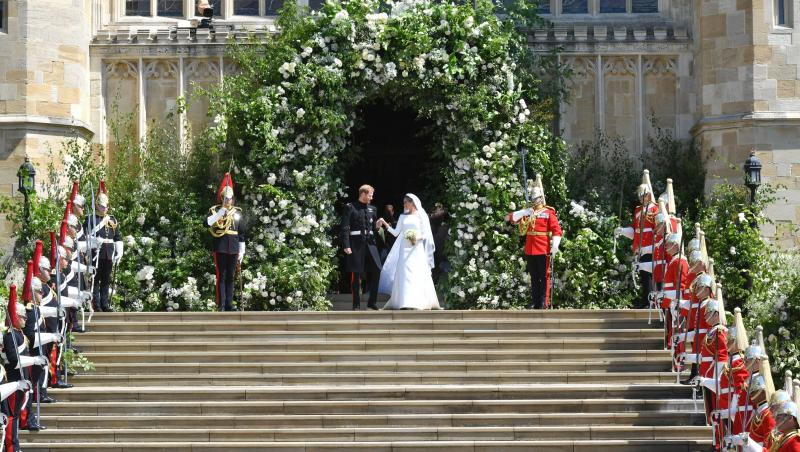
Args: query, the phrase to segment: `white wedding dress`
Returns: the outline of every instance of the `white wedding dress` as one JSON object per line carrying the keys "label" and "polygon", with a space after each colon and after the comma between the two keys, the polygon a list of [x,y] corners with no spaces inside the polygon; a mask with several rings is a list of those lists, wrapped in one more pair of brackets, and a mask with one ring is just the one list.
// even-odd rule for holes
{"label": "white wedding dress", "polygon": [[[422,310],[441,309],[432,279],[433,257],[434,247],[429,218],[421,206],[419,199],[413,195],[406,195],[414,200],[417,210],[414,214],[400,214],[396,228],[388,227],[388,231],[397,238],[385,262],[380,276],[379,293],[389,294],[390,298],[384,308],[389,310],[408,309]],[[415,231],[417,238],[416,244],[412,245],[406,237],[406,232],[411,230]]]}

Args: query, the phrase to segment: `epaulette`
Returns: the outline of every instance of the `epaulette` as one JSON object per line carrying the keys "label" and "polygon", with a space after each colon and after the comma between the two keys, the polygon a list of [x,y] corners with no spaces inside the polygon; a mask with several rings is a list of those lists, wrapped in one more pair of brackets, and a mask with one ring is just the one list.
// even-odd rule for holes
{"label": "epaulette", "polygon": [[26,310],[32,310],[34,309],[34,305],[33,302],[30,302],[26,304],[25,307]]}
{"label": "epaulette", "polygon": [[552,210],[555,214],[556,213],[556,209],[554,207],[546,205],[545,208],[546,209]]}
{"label": "epaulette", "polygon": [[724,325],[720,324],[716,324],[718,325],[713,326],[708,332],[705,339],[707,342],[711,342],[711,341],[716,339],[716,335],[718,333],[716,332],[727,333],[727,329]]}

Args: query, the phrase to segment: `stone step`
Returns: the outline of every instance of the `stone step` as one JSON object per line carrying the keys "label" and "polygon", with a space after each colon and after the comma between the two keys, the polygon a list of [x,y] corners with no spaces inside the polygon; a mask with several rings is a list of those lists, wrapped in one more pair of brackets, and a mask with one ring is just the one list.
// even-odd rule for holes
{"label": "stone step", "polygon": [[254,401],[106,401],[76,402],[62,401],[48,405],[43,412],[49,416],[69,415],[74,416],[89,415],[93,416],[168,415],[188,416],[197,415],[294,415],[341,414],[467,414],[504,413],[508,414],[597,413],[613,412],[628,413],[661,412],[681,412],[687,414],[696,412],[695,405],[689,398],[671,399],[614,399],[608,398],[579,400],[553,398],[549,399],[480,400],[366,400],[344,401],[316,400]]}
{"label": "stone step", "polygon": [[612,384],[653,383],[675,383],[676,375],[670,372],[471,372],[439,372],[425,373],[421,372],[341,373],[319,372],[321,373],[278,373],[274,374],[258,373],[226,374],[204,373],[171,374],[169,379],[162,374],[90,374],[74,376],[70,381],[81,386],[178,386],[187,385],[194,386],[267,385],[301,385],[402,384],[513,384],[540,383],[595,383],[601,381]]}
{"label": "stone step", "polygon": [[465,330],[461,329],[443,330],[422,329],[418,330],[401,330],[373,331],[369,330],[325,331],[246,331],[237,329],[229,331],[211,331],[177,332],[173,331],[121,332],[108,331],[104,332],[93,331],[99,324],[88,325],[89,332],[77,335],[78,341],[105,342],[118,342],[141,341],[144,336],[149,340],[163,342],[197,342],[201,336],[210,343],[259,341],[320,340],[340,341],[355,340],[381,342],[387,342],[403,340],[470,339],[500,340],[507,339],[545,339],[558,340],[575,338],[663,340],[663,331],[651,328],[639,329],[556,329],[498,330],[491,329],[481,330]]}
{"label": "stone step", "polygon": [[235,428],[222,428],[204,429],[198,428],[176,429],[112,429],[104,428],[82,429],[50,429],[32,434],[27,432],[22,436],[21,441],[33,436],[37,442],[171,442],[229,442],[233,441],[254,442],[291,441],[317,442],[328,441],[443,441],[454,440],[491,441],[594,440],[645,440],[670,439],[703,440],[710,434],[710,429],[704,426],[573,426],[543,427],[431,427],[418,426],[414,427],[371,427],[361,428],[345,427],[323,428]]}
{"label": "stone step", "polygon": [[[120,321],[171,321],[175,322],[190,321],[241,321],[285,319],[289,320],[354,319],[422,319],[426,318],[445,319],[507,319],[528,318],[573,319],[577,318],[636,319],[646,321],[649,315],[647,310],[618,309],[598,310],[586,309],[560,309],[556,310],[461,310],[419,311],[375,311],[369,310],[355,312],[351,311],[246,311],[224,312],[134,312],[94,313],[93,322]],[[363,309],[367,303],[362,303]]]}
{"label": "stone step", "polygon": [[615,339],[611,338],[561,339],[472,339],[468,340],[450,339],[420,339],[395,342],[356,340],[309,340],[299,339],[294,341],[280,340],[266,342],[249,340],[213,343],[202,341],[175,342],[142,340],[121,342],[113,342],[90,340],[82,335],[77,342],[83,352],[199,352],[259,350],[264,351],[323,351],[328,350],[345,351],[412,350],[419,351],[442,350],[575,350],[656,350],[662,348],[663,342],[661,338],[646,339],[634,338]]}
{"label": "stone step", "polygon": [[509,330],[610,329],[641,329],[647,327],[646,323],[639,319],[620,319],[588,318],[565,319],[545,318],[488,319],[440,319],[436,318],[420,319],[399,319],[299,320],[223,320],[205,321],[201,319],[177,321],[148,321],[128,320],[95,322],[89,325],[92,332],[156,332],[161,331],[168,332],[249,331],[365,331],[450,330],[487,330],[504,331]]}
{"label": "stone step", "polygon": [[502,400],[525,399],[646,399],[691,397],[691,387],[676,384],[537,384],[502,385],[423,385],[317,386],[258,386],[130,387],[78,387],[67,390],[54,389],[50,391],[58,400],[83,402],[89,401],[230,401],[234,403],[241,401],[297,400],[302,401],[316,400],[331,401],[388,400]]}
{"label": "stone step", "polygon": [[692,452],[708,449],[711,440],[678,440],[596,440],[574,441],[384,441],[362,442],[321,442],[317,443],[297,442],[249,443],[235,442],[203,443],[195,442],[175,443],[165,447],[162,442],[67,443],[35,444],[23,443],[22,448],[27,452],[43,452],[92,451],[96,450],[120,452],[153,451],[188,452],[204,451],[227,452],[274,450],[284,452],[334,452],[351,451],[388,452],[423,452],[427,451],[448,452],[520,452],[524,451],[553,452]]}
{"label": "stone step", "polygon": [[161,416],[150,415],[112,416],[42,416],[43,423],[50,428],[68,429],[75,428],[139,428],[143,429],[160,428],[289,428],[372,427],[412,427],[416,426],[435,427],[500,426],[564,426],[579,425],[583,426],[612,425],[645,426],[705,426],[705,416],[700,413],[674,412],[656,412],[626,413],[600,412],[596,413],[557,413],[493,414],[489,413],[467,414],[397,414],[382,415],[374,414],[328,415],[235,415]]}
{"label": "stone step", "polygon": [[244,363],[149,363],[145,365],[141,363],[95,363],[96,369],[92,374],[150,374],[215,373],[222,375],[242,373],[296,373],[313,372],[344,373],[407,372],[525,372],[540,371],[557,372],[561,371],[580,372],[665,372],[670,370],[670,362],[658,357],[647,357],[643,358],[610,358],[598,361],[405,361],[356,361],[291,363],[260,363],[256,362]]}
{"label": "stone step", "polygon": [[92,352],[83,354],[94,363],[261,363],[266,362],[275,363],[288,362],[292,363],[311,362],[346,362],[403,361],[423,362],[482,361],[601,361],[609,359],[625,360],[656,358],[666,361],[670,360],[670,352],[662,350],[523,350],[446,350],[423,351],[409,350],[358,351],[288,351],[262,351],[256,349],[247,351],[179,353],[172,352]]}

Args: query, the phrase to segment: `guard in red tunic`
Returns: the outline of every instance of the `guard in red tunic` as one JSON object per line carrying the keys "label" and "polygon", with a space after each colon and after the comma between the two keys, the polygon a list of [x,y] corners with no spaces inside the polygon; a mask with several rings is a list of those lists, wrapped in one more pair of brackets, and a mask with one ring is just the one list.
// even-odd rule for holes
{"label": "guard in red tunic", "polygon": [[633,252],[635,256],[634,270],[638,273],[641,289],[641,295],[634,307],[639,308],[648,308],[650,293],[653,289],[652,280],[652,272],[653,268],[652,261],[654,239],[655,217],[658,212],[658,208],[654,201],[654,195],[648,172],[645,168],[642,179],[642,183],[637,189],[637,196],[641,204],[635,208],[633,217],[632,226],[624,228],[619,227],[614,230],[615,238],[621,234],[633,240]]}
{"label": "guard in red tunic", "polygon": [[[748,412],[745,419],[746,431],[729,437],[725,440],[729,450],[742,450],[757,451],[768,450],[772,444],[772,433],[775,428],[776,424],[768,403],[767,388],[766,382],[762,375],[758,374],[750,379]],[[738,447],[742,449],[734,449]]]}
{"label": "guard in red tunic", "polygon": [[[673,187],[673,183],[672,179],[667,179],[667,190],[659,196],[657,204],[659,208],[658,213],[655,218],[655,231],[653,255],[653,259],[651,265],[653,280],[657,291],[661,291],[664,280],[664,275],[670,258],[666,255],[664,238],[668,234],[672,232],[678,231],[678,219],[676,215],[676,206],[674,200]],[[654,299],[653,307],[655,308],[656,304]],[[654,293],[651,295],[655,296],[658,294]]]}
{"label": "guard in red tunic", "polygon": [[714,444],[719,451],[727,432],[728,423],[723,414],[728,411],[730,400],[733,390],[730,378],[729,359],[727,348],[727,329],[724,324],[724,307],[720,299],[708,298],[703,304],[704,315],[711,328],[700,345],[700,357],[698,385],[705,389],[704,399],[706,403],[707,421],[713,426],[714,438]]}
{"label": "guard in red tunic", "polygon": [[[698,364],[696,359],[698,355],[699,345],[708,328],[700,309],[701,301],[705,299],[710,295],[699,295],[699,291],[712,290],[708,287],[698,285],[700,276],[706,274],[709,268],[704,236],[698,225],[695,225],[696,233],[695,238],[689,242],[688,258],[689,272],[689,296],[687,300],[682,300],[680,304],[681,316],[689,327],[683,333],[675,335],[673,344],[676,348],[684,346],[685,350],[678,358],[680,368],[691,363],[691,375],[681,383],[688,384],[698,375]],[[713,277],[702,280],[706,282],[713,281]]]}
{"label": "guard in red tunic", "polygon": [[520,235],[526,237],[525,252],[527,263],[527,270],[531,277],[531,301],[527,309],[540,309],[550,307],[551,262],[558,250],[562,235],[562,231],[554,208],[546,205],[541,175],[537,173],[535,181],[529,183],[528,192],[532,207],[509,213],[507,218],[509,222],[518,225]]}
{"label": "guard in red tunic", "polygon": [[244,232],[244,223],[241,209],[234,206],[234,189],[232,179],[229,173],[226,173],[217,193],[219,204],[211,207],[206,221],[213,239],[213,248],[216,271],[216,298],[218,309],[222,311],[233,311],[234,277],[244,257],[246,248]]}
{"label": "guard in red tunic", "polygon": [[667,234],[664,240],[664,251],[668,263],[664,277],[663,288],[660,297],[660,306],[666,314],[665,323],[666,336],[667,340],[666,347],[675,349],[674,356],[679,355],[683,350],[683,342],[679,351],[677,347],[672,347],[673,341],[673,335],[675,331],[686,332],[686,324],[681,325],[679,317],[679,302],[688,298],[687,290],[689,286],[688,269],[688,262],[682,251],[682,244],[681,231]]}
{"label": "guard in red tunic", "polygon": [[798,421],[798,406],[793,402],[783,402],[773,413],[776,424],[776,429],[781,436],[775,439],[769,451],[782,452],[800,452],[800,424]]}

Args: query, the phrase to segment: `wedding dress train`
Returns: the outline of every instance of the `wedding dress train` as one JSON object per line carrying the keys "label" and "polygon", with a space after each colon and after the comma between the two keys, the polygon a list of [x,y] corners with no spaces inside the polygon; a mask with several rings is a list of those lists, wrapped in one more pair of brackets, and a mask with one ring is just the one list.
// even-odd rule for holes
{"label": "wedding dress train", "polygon": [[[414,195],[407,195],[415,204],[417,211],[412,214],[400,214],[396,228],[388,227],[388,231],[397,238],[385,262],[380,276],[379,293],[390,294],[390,298],[383,309],[395,310],[400,309],[413,309],[420,310],[441,309],[432,279],[431,270],[433,266],[433,253],[435,249],[429,219],[418,198]],[[417,239],[416,243],[412,245],[406,237],[409,231],[413,231]]]}

